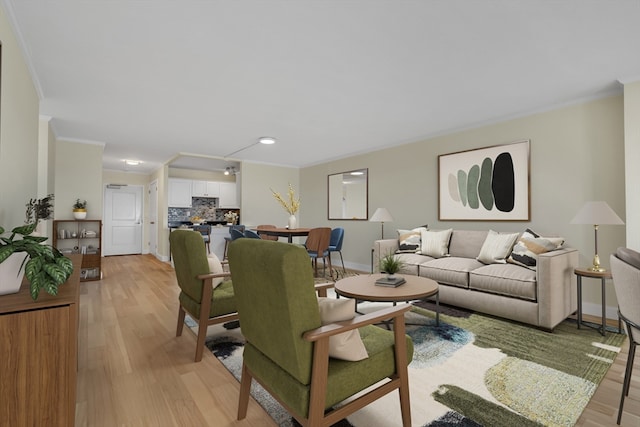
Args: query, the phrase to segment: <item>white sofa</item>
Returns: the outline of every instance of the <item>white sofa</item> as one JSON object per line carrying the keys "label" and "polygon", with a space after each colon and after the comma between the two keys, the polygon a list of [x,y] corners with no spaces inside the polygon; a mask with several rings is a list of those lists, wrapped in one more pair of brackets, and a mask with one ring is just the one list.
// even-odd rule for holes
{"label": "white sofa", "polygon": [[[450,236],[447,255],[437,258],[417,253],[400,253],[396,254],[404,263],[401,274],[411,274],[434,279],[441,285],[439,290],[440,302],[533,325],[549,331],[577,310],[577,291],[574,270],[578,263],[578,253],[576,249],[564,247],[537,255],[537,266],[533,269],[510,263],[496,263],[486,264],[476,260],[490,231],[453,230]],[[399,239],[376,240],[373,250],[373,263],[374,271],[379,272],[380,259],[389,253],[396,253],[399,249]]]}

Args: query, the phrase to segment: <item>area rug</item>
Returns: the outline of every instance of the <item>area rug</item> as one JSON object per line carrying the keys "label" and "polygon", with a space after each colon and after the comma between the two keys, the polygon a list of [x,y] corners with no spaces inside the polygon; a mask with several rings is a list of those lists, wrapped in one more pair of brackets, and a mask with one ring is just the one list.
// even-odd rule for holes
{"label": "area rug", "polygon": [[[425,326],[407,326],[407,332],[413,340],[415,348],[413,360],[409,366],[412,424],[418,426],[573,426],[576,422],[619,352],[626,336],[610,332],[604,337],[590,327],[578,330],[574,321],[566,320],[550,333],[528,326],[476,313],[445,307],[441,312],[439,326],[435,326],[435,315],[428,305],[414,306],[406,319]],[[398,395],[394,392],[371,404],[340,422],[336,426],[373,427],[387,427],[401,424]],[[229,330],[220,327],[214,331],[211,327],[206,345],[231,373],[240,380],[243,339],[239,328]],[[252,395],[280,427],[299,425],[270,395],[254,382],[252,386]],[[363,303],[357,308],[364,312],[381,308],[379,304]]]}

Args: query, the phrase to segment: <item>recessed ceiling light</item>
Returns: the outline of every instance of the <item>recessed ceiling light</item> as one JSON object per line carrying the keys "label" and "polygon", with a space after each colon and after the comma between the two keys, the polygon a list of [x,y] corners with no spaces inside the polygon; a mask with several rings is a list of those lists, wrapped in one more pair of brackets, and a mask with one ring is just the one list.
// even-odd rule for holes
{"label": "recessed ceiling light", "polygon": [[271,137],[261,137],[258,139],[259,143],[267,145],[274,144],[275,142],[275,138]]}
{"label": "recessed ceiling light", "polygon": [[125,160],[125,163],[128,165],[132,166],[136,166],[142,163],[141,161],[137,160]]}

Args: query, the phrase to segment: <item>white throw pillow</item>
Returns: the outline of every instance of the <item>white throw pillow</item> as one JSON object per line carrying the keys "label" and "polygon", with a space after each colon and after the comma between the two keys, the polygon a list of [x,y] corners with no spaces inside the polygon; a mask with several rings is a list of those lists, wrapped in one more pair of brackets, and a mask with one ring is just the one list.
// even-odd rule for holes
{"label": "white throw pillow", "polygon": [[[359,361],[369,357],[362,341],[358,329],[349,331],[330,337],[329,342],[329,355],[335,358],[350,361]],[[318,302],[321,320],[323,325],[341,321],[352,320],[355,316],[355,299],[338,299],[319,297]]]}
{"label": "white throw pillow", "polygon": [[479,255],[476,259],[484,264],[501,263],[506,263],[506,259],[510,254],[515,243],[520,233],[500,233],[490,230],[484,242]]}
{"label": "white throw pillow", "polygon": [[[212,253],[208,255],[208,261],[210,273],[219,274],[225,273],[221,263],[219,259],[215,254]],[[224,281],[224,277],[214,278],[212,280],[213,286],[213,290]]]}
{"label": "white throw pillow", "polygon": [[426,230],[421,232],[421,247],[420,252],[422,255],[426,255],[437,258],[448,256],[448,248],[452,232],[452,228],[447,230],[437,231]]}

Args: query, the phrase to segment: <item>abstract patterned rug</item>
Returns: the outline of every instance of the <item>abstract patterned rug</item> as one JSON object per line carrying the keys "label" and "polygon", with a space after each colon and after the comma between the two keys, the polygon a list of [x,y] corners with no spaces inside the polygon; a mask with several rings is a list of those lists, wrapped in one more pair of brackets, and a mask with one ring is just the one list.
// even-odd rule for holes
{"label": "abstract patterned rug", "polygon": [[[550,333],[528,326],[458,309],[444,307],[440,319],[440,326],[435,327],[434,314],[427,303],[424,307],[415,306],[406,319],[426,326],[408,326],[407,330],[415,344],[414,358],[409,367],[412,420],[414,426],[573,426],[576,422],[619,351],[626,336],[611,332],[604,338],[595,330],[588,328],[577,330],[575,321],[567,320]],[[366,427],[401,425],[398,395],[394,392],[371,404],[336,425]],[[241,368],[243,339],[238,328],[230,330],[209,328],[207,346],[238,380]],[[254,382],[251,393],[281,427],[298,425],[269,394]],[[361,311],[380,309],[380,304],[364,303],[357,307]]]}

